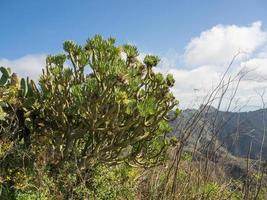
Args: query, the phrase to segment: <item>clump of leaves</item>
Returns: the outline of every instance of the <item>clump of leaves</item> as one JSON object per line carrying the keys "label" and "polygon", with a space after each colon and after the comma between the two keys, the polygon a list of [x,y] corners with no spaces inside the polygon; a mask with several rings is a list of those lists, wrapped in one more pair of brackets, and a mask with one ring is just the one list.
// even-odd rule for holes
{"label": "clump of leaves", "polygon": [[[59,188],[65,187],[64,193],[72,193],[74,188],[67,187],[72,180],[78,183],[84,182],[84,178],[89,179],[89,171],[102,164],[115,164],[124,163],[137,166],[152,166],[163,160],[167,142],[164,135],[171,130],[167,122],[173,119],[167,114],[179,104],[170,91],[175,82],[171,74],[165,78],[162,74],[154,72],[153,68],[157,65],[160,60],[157,56],[147,55],[142,62],[138,58],[139,53],[136,47],[129,45],[117,46],[113,38],[105,39],[98,35],[90,39],[82,46],[70,41],[66,41],[63,46],[65,54],[47,56],[46,65],[38,82],[38,88],[31,79],[20,79],[7,68],[1,68],[2,76],[0,80],[0,116],[1,136],[5,135],[6,141],[12,141],[15,150],[18,144],[25,146],[30,152],[35,166],[45,166],[50,176],[54,178]],[[64,183],[57,181],[62,172],[75,174],[70,181],[66,179]],[[72,167],[66,168],[67,163]]]}
{"label": "clump of leaves", "polygon": [[[54,151],[55,159],[50,161],[59,164],[74,158],[81,170],[99,163],[117,163],[124,162],[141,165],[149,165],[158,161],[159,155],[163,152],[166,142],[163,138],[170,129],[166,123],[169,119],[167,115],[178,103],[170,91],[174,81],[169,74],[166,79],[158,78],[163,76],[155,73],[152,68],[160,61],[158,57],[150,55],[145,57],[144,63],[136,59],[139,54],[136,47],[130,45],[116,46],[113,37],[106,40],[99,36],[88,40],[84,46],[78,45],[71,41],[64,42],[64,49],[66,54],[48,57],[46,69],[44,70],[39,82],[40,88],[40,101],[42,111],[37,118],[43,126],[31,131],[33,131],[37,141],[40,134],[45,134],[49,135],[43,144],[50,145]],[[72,67],[63,67],[67,60]],[[124,60],[121,55],[122,51],[128,57]]]}

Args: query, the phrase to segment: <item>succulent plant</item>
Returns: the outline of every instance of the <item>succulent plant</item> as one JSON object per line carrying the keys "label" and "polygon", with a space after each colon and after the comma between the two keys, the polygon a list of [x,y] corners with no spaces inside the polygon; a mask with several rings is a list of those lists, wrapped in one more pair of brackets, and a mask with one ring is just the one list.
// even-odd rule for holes
{"label": "succulent plant", "polygon": [[[47,159],[47,164],[56,163],[60,167],[65,161],[73,161],[82,169],[88,169],[98,163],[114,163],[125,162],[130,164],[151,165],[159,159],[166,145],[164,136],[170,129],[167,115],[178,103],[171,93],[169,88],[173,86],[174,80],[170,74],[165,78],[161,73],[154,73],[152,68],[159,63],[159,57],[150,55],[145,57],[143,63],[137,58],[139,54],[137,48],[131,45],[116,46],[114,38],[104,39],[99,35],[87,40],[84,46],[79,45],[72,41],[65,41],[64,46],[65,54],[47,56],[46,66],[38,82],[38,88],[30,78],[19,79],[6,68],[0,68],[2,75],[0,82],[1,87],[7,90],[13,87],[17,87],[16,104],[8,104],[14,107],[17,113],[20,128],[16,130],[20,133],[27,131],[32,146],[38,146],[41,152],[53,150],[52,156]],[[126,60],[121,56],[122,52],[126,55]]]}

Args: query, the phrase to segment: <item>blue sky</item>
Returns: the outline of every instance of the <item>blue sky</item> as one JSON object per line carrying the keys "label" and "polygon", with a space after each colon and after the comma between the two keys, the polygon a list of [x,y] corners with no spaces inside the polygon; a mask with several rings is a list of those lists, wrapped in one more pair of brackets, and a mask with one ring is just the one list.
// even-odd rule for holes
{"label": "blue sky", "polygon": [[180,101],[182,108],[195,107],[202,103],[205,96],[218,82],[233,56],[238,52],[242,52],[235,61],[226,78],[235,76],[241,71],[251,71],[241,82],[236,97],[239,106],[247,105],[248,110],[260,108],[262,104],[258,94],[267,87],[267,0],[261,0],[147,0],[90,0],[26,0],[22,1],[16,0],[0,0],[0,66],[9,66],[22,77],[29,76],[37,80],[44,65],[47,54],[54,54],[62,52],[62,45],[65,40],[73,40],[81,44],[97,33],[107,37],[111,36],[116,38],[118,44],[129,43],[134,44],[140,49],[140,59],[147,53],[161,56],[161,62],[156,70],[165,74],[172,73],[176,79],[176,83],[173,89],[173,93]]}
{"label": "blue sky", "polygon": [[131,42],[136,44],[141,51],[163,54],[168,51],[173,50],[181,52],[192,37],[196,36],[201,32],[217,24],[227,24],[246,25],[259,20],[263,22],[263,27],[267,27],[267,1],[263,0],[202,0],[198,1],[188,0],[137,0],[133,1],[127,0],[62,0],[26,0],[22,1],[14,0],[0,0],[0,25],[1,29],[0,46],[0,57],[11,59],[17,58],[28,54],[41,53],[55,53],[61,51],[63,40],[70,39],[82,43],[89,37],[95,34],[101,34],[107,37],[112,36],[116,38],[119,43]]}

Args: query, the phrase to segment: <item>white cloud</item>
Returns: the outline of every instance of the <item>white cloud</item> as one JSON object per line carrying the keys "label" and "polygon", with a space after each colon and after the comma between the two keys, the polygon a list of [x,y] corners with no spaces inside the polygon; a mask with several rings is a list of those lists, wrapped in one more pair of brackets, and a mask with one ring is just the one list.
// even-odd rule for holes
{"label": "white cloud", "polygon": [[[177,62],[177,55],[171,54],[164,57],[157,70],[165,74],[172,73],[176,79],[176,83],[173,89],[175,95],[180,101],[181,108],[198,107],[206,96],[220,81],[222,76],[235,54],[242,51],[246,51],[246,54],[240,54],[235,61],[226,75],[225,80],[236,75],[242,70],[249,72],[241,81],[235,99],[239,108],[247,103],[246,109],[252,109],[259,108],[262,104],[260,97],[256,92],[261,90],[267,87],[267,32],[262,30],[261,22],[255,22],[248,26],[239,26],[233,25],[229,26],[219,25],[215,26],[208,30],[201,33],[199,37],[193,38],[186,47],[186,49],[182,57],[182,62]],[[222,106],[226,107],[237,83],[235,81],[231,87],[230,87]],[[178,67],[177,64],[183,62],[186,67]],[[233,103],[232,107],[237,106]],[[267,88],[266,90],[266,98],[267,96]]]}
{"label": "white cloud", "polygon": [[[255,22],[248,26],[240,26],[232,25],[228,26],[220,25],[215,26],[208,30],[201,33],[199,37],[193,38],[186,47],[184,56],[185,62],[188,66],[204,65],[208,64],[217,65],[223,65],[230,61],[233,56],[234,55],[239,52],[246,52],[248,56],[256,50],[267,41],[267,33],[262,30],[262,26],[261,22]],[[244,57],[244,53],[241,57],[240,55],[239,58]]]}
{"label": "white cloud", "polygon": [[265,55],[265,52],[261,52],[259,56],[255,57],[250,59],[245,62],[241,62],[240,67],[250,72],[247,77],[247,79],[252,79],[254,80],[267,82],[267,50]]}
{"label": "white cloud", "polygon": [[[221,80],[223,73],[215,67],[211,65],[204,65],[198,67],[194,69],[184,69],[171,68],[166,72],[160,68],[161,69],[157,69],[165,74],[169,73],[173,74],[176,81],[172,91],[177,99],[180,101],[180,106],[182,109],[189,108],[197,108],[205,102],[207,96],[218,84]],[[236,94],[233,102],[231,108],[232,109],[237,106],[239,108],[245,106],[243,110],[257,109],[261,107],[262,103],[260,97],[257,92],[261,91],[266,87],[266,92],[265,101],[267,96],[267,79],[263,79],[263,75],[267,75],[267,66],[263,60],[258,61],[255,57],[255,65],[253,65],[254,59],[247,62],[251,65],[245,65],[245,63],[241,64],[245,66],[247,70],[253,69],[253,71],[250,71],[241,81],[238,87],[238,90]],[[237,85],[238,77],[230,86],[223,100],[221,109],[225,109],[228,105],[231,97]],[[233,71],[229,73],[225,76],[224,83],[226,83],[232,76],[232,78],[239,72],[238,70],[242,68],[239,64]],[[220,90],[216,98],[220,96],[221,92]],[[219,101],[214,101],[216,105]],[[257,66],[261,66],[258,69]]]}
{"label": "white cloud", "polygon": [[[221,79],[222,73],[215,70],[214,66],[202,66],[197,68],[188,70],[182,69],[171,69],[167,72],[173,74],[175,78],[176,82],[174,87],[172,90],[175,96],[179,99],[181,108],[197,108],[204,102],[208,94],[217,86]],[[231,108],[234,108],[236,106],[240,107],[245,106],[243,110],[247,110],[259,108],[263,105],[262,104],[260,97],[256,92],[262,91],[266,87],[266,91],[265,102],[267,95],[267,80],[259,79],[258,74],[251,74],[251,72],[243,78],[238,86],[238,90],[236,94],[233,102],[236,102],[238,104],[232,104]],[[226,94],[222,103],[222,109],[226,108],[228,105],[231,97],[237,84],[237,80],[231,84]],[[224,80],[225,84],[231,76],[232,77],[237,74],[238,71],[227,74]],[[219,92],[217,96],[218,98],[221,93]]]}
{"label": "white cloud", "polygon": [[181,70],[172,69],[167,72],[173,74],[176,81],[175,84],[173,91],[174,95],[179,99],[182,107],[198,107],[198,105],[195,105],[201,102],[196,102],[196,98],[198,99],[197,101],[201,101],[202,103],[202,98],[208,93],[211,88],[215,87],[215,85],[219,79],[220,75],[220,73],[215,71],[213,67],[214,66],[202,66],[195,69],[189,70],[179,69]]}
{"label": "white cloud", "polygon": [[16,73],[21,77],[25,77],[29,76],[32,79],[37,80],[39,76],[41,73],[42,68],[46,67],[45,66],[45,61],[46,55],[42,54],[36,54],[32,55],[27,55],[17,59],[9,60],[11,59],[0,58],[0,66],[9,67],[13,70],[11,71]]}

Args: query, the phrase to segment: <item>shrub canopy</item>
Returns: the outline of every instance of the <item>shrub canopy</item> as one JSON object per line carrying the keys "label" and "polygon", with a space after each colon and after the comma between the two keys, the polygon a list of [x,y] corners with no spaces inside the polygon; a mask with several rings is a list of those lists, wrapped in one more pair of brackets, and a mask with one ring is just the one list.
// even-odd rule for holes
{"label": "shrub canopy", "polygon": [[81,46],[71,41],[65,41],[64,46],[64,54],[46,57],[46,65],[36,87],[35,82],[28,78],[19,80],[15,73],[11,74],[9,69],[1,67],[2,75],[0,82],[0,103],[1,137],[16,143],[22,143],[35,154],[35,159],[41,161],[45,165],[54,165],[59,167],[67,161],[73,161],[80,169],[87,169],[99,163],[117,163],[122,162],[147,166],[155,163],[160,159],[166,144],[164,135],[171,130],[167,121],[171,119],[168,113],[178,104],[170,90],[174,83],[174,79],[171,74],[164,77],[161,73],[157,73],[152,70],[159,63],[159,58],[151,55],[146,56],[142,63],[139,59],[139,54],[137,48],[130,45],[116,46],[114,38],[104,39],[98,35],[87,41],[85,45]]}

